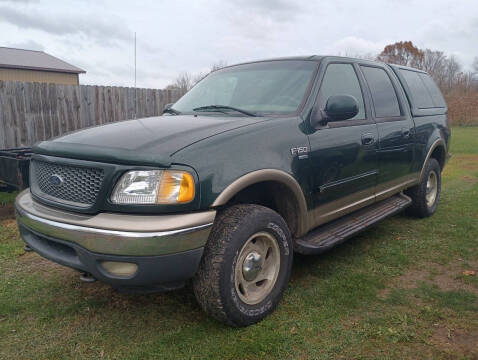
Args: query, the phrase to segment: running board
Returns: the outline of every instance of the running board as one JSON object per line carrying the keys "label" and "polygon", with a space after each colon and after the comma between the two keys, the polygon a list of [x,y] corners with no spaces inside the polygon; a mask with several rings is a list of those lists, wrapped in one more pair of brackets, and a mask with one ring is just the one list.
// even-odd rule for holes
{"label": "running board", "polygon": [[313,230],[303,237],[294,239],[294,250],[301,254],[318,254],[326,251],[356,234],[366,229],[370,226],[380,221],[401,211],[410,205],[412,201],[409,197],[403,194],[398,194],[391,197],[366,207]]}

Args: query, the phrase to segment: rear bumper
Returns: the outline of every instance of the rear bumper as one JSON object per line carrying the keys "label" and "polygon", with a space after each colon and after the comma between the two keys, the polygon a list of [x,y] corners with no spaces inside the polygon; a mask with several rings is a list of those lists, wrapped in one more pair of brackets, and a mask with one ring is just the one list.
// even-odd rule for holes
{"label": "rear bumper", "polygon": [[[88,272],[98,279],[115,286],[144,286],[180,282],[192,277],[196,271],[215,216],[214,211],[193,214],[171,215],[141,216],[118,214],[100,214],[93,216],[79,215],[46,207],[33,201],[28,189],[18,196],[15,204],[17,220],[22,238],[31,248],[44,257],[60,264],[82,271]],[[149,231],[139,231],[145,228]]]}

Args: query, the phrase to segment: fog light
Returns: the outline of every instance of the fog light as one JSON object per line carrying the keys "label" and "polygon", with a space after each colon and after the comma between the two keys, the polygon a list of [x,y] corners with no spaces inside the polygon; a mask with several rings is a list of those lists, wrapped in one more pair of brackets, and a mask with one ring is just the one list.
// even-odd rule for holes
{"label": "fog light", "polygon": [[128,277],[132,276],[136,273],[138,268],[137,264],[133,263],[121,262],[106,261],[102,261],[101,264],[104,270],[108,273],[115,276]]}

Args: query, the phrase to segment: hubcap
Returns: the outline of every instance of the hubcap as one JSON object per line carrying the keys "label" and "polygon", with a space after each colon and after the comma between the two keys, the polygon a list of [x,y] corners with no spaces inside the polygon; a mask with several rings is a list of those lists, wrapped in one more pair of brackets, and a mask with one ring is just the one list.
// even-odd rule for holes
{"label": "hubcap", "polygon": [[257,304],[264,300],[272,290],[277,279],[280,268],[280,250],[276,238],[268,232],[258,232],[248,239],[240,251],[235,268],[235,285],[236,291],[241,300],[247,304],[252,305]]}
{"label": "hubcap", "polygon": [[437,174],[433,171],[432,170],[429,174],[427,181],[426,188],[426,202],[428,207],[432,207],[434,204],[437,196],[438,190],[438,181]]}
{"label": "hubcap", "polygon": [[255,279],[262,269],[262,258],[260,254],[255,251],[254,251],[250,253],[246,256],[246,257],[243,264],[243,275],[245,280],[247,281],[251,281]]}

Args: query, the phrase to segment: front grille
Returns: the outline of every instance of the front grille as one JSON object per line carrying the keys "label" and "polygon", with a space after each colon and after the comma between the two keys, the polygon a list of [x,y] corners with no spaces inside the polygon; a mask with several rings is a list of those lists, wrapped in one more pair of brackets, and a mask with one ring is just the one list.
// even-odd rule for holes
{"label": "front grille", "polygon": [[84,167],[80,167],[69,165],[57,164],[36,160],[32,160],[31,178],[32,192],[41,198],[45,198],[62,203],[72,203],[81,206],[90,206],[95,203],[103,182],[104,177],[104,173],[103,169]]}

